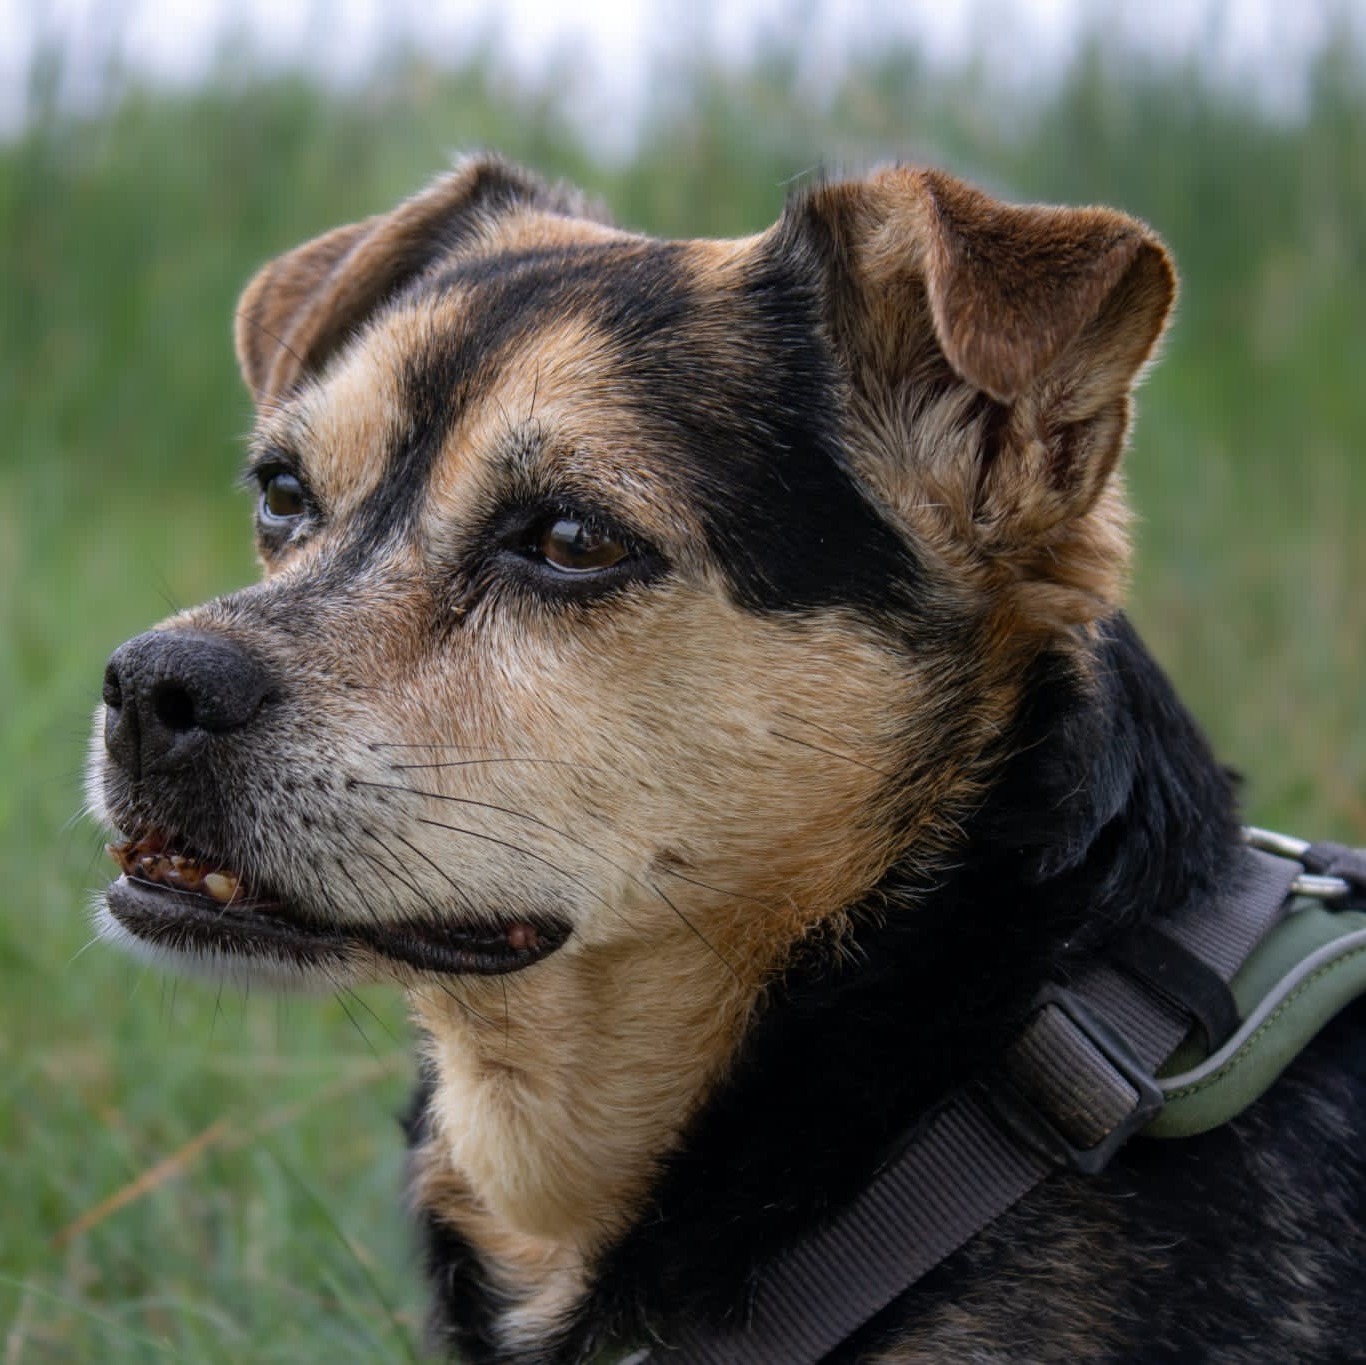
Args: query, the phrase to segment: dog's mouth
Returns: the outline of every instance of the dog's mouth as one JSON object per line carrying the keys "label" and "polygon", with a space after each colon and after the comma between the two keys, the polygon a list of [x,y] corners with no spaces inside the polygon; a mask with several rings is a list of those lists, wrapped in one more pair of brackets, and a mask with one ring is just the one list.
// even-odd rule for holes
{"label": "dog's mouth", "polygon": [[504,974],[528,968],[559,948],[569,936],[569,925],[550,916],[518,916],[474,925],[445,922],[439,915],[362,923],[327,923],[256,887],[234,870],[158,832],[107,846],[123,874],[107,888],[106,899],[110,915],[132,938],[149,947],[186,958],[286,966],[302,973],[351,976],[370,957],[437,974]]}

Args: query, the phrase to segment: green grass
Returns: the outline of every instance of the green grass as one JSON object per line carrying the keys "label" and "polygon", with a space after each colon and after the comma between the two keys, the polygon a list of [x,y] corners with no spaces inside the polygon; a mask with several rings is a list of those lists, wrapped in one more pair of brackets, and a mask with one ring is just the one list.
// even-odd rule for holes
{"label": "green grass", "polygon": [[1151,220],[1174,245],[1185,276],[1180,323],[1144,396],[1129,480],[1141,516],[1133,614],[1229,760],[1249,775],[1248,811],[1263,823],[1366,841],[1366,742],[1360,674],[1366,650],[1366,101],[1359,53],[1339,42],[1320,60],[1306,117],[1281,123],[1187,71],[1155,69],[1096,43],[1053,94],[1006,100],[972,70],[937,76],[904,51],[865,65],[821,103],[792,94],[795,51],[776,48],[741,72],[685,61],[672,70],[631,159],[606,163],[575,137],[552,88],[516,87],[488,59],[446,74],[394,54],[365,90],[344,97],[228,64],[204,90],[173,96],[124,87],[97,120],[74,121],[37,102],[32,130],[0,151],[0,664],[0,854],[8,871],[0,927],[0,1193],[0,1358],[12,1361],[402,1361],[417,1345],[420,1298],[400,1206],[401,1144],[394,1122],[409,1072],[401,1005],[382,992],[354,1001],[251,999],[160,979],[88,940],[86,905],[106,874],[97,831],[78,818],[86,737],[107,652],[167,612],[251,578],[246,502],[230,490],[250,410],[234,373],[228,329],[235,296],[257,262],[317,231],[383,208],[428,179],[454,147],[491,145],[601,192],[624,222],[671,233],[752,231],[778,213],[789,181],[815,163],[854,167],[897,154],[936,160],[1018,196],[1116,203]]}

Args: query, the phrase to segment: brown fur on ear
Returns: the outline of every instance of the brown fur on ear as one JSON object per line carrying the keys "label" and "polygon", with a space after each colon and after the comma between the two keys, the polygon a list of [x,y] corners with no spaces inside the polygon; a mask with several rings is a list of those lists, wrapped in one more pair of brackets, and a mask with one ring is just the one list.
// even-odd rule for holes
{"label": "brown fur on ear", "polygon": [[1126,385],[1158,338],[1175,293],[1175,277],[1163,248],[1141,223],[1111,210],[1008,206],[941,172],[918,172],[916,188],[927,202],[925,268],[928,293],[937,332],[947,358],[963,378],[1001,403],[1019,399],[1098,315],[1135,267],[1146,287],[1125,290],[1126,310],[1109,309],[1113,329],[1097,329],[1096,345],[1118,351],[1128,374],[1114,376]]}
{"label": "brown fur on ear", "polygon": [[[801,243],[819,258],[833,339],[847,366],[860,413],[871,434],[870,476],[891,503],[903,508],[932,499],[948,510],[958,533],[997,552],[1036,543],[1062,523],[1081,517],[1096,503],[1115,465],[1127,433],[1130,389],[1161,334],[1175,295],[1175,274],[1161,242],[1140,222],[1111,210],[1006,205],[942,172],[895,167],[859,182],[823,186],[797,200],[778,229],[780,241]],[[1121,537],[1111,536],[1106,551],[1122,557]]]}
{"label": "brown fur on ear", "polygon": [[517,209],[594,217],[576,191],[551,186],[495,157],[479,155],[464,159],[455,169],[393,211],[330,232],[270,262],[253,278],[240,300],[235,323],[235,345],[242,374],[257,405],[279,398],[308,374],[315,373],[369,315],[406,282],[466,243],[474,241],[493,221]]}

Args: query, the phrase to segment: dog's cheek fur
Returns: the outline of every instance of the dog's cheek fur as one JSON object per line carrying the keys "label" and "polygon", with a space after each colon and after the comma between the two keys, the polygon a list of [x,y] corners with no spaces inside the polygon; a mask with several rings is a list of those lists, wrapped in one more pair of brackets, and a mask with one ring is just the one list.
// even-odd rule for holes
{"label": "dog's cheek fur", "polygon": [[[528,754],[573,755],[589,774],[595,797],[591,810],[566,804],[563,782],[538,793],[534,773],[504,777],[502,801],[592,844],[588,862],[575,862],[603,893],[577,917],[575,939],[533,975],[498,984],[461,983],[457,994],[479,1012],[467,1015],[443,993],[418,991],[417,1009],[430,1034],[438,1081],[434,1112],[451,1158],[512,1228],[590,1250],[630,1217],[656,1162],[732,1053],[761,984],[801,937],[873,883],[895,852],[897,834],[876,796],[886,779],[875,760],[904,739],[903,684],[890,651],[843,628],[769,620],[736,610],[722,596],[675,589],[625,613],[602,612],[556,643],[527,647],[528,631],[507,629],[504,649],[518,648],[516,662],[482,639],[479,668],[498,668],[502,686],[492,690],[459,669],[475,697],[496,698],[469,731],[476,736],[515,735]],[[829,703],[854,693],[862,699],[852,721]],[[602,659],[612,660],[612,687],[597,687]],[[682,788],[697,797],[681,812],[674,796]]]}

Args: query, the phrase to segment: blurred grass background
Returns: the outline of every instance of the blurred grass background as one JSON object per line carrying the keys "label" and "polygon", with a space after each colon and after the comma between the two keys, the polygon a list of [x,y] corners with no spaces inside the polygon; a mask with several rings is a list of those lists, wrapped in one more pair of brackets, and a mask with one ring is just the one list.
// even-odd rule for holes
{"label": "blurred grass background", "polygon": [[88,940],[86,905],[105,877],[98,831],[77,817],[86,734],[107,652],[167,612],[251,578],[247,503],[230,491],[250,413],[231,360],[229,321],[237,292],[260,261],[328,227],[386,208],[429,178],[456,149],[488,146],[598,191],[624,223],[672,235],[749,232],[773,220],[793,179],[817,165],[854,170],[895,156],[940,163],[1015,198],[1114,203],[1151,221],[1174,247],[1185,280],[1178,325],[1144,395],[1128,473],[1141,520],[1133,615],[1230,762],[1249,775],[1247,810],[1260,823],[1366,843],[1366,732],[1361,707],[1366,610],[1366,63],[1345,29],[1315,57],[1305,109],[1280,115],[1190,65],[1156,64],[1097,32],[1054,85],[1003,92],[974,61],[948,71],[902,45],[864,59],[820,92],[803,79],[799,36],[775,40],[742,64],[719,65],[701,48],[663,68],[630,152],[607,156],[574,127],[565,72],[516,81],[492,49],[440,71],[409,50],[382,53],[362,86],[339,92],[302,75],[266,71],[227,49],[211,80],[176,94],[113,78],[98,109],[76,116],[57,101],[60,54],[34,58],[25,128],[0,145],[0,849],[7,874],[0,921],[0,1359],[15,1361],[404,1361],[417,1351],[420,1299],[400,1207],[401,1142],[393,1121],[410,1075],[400,1007],[383,993],[343,1002],[241,998],[159,979]]}

